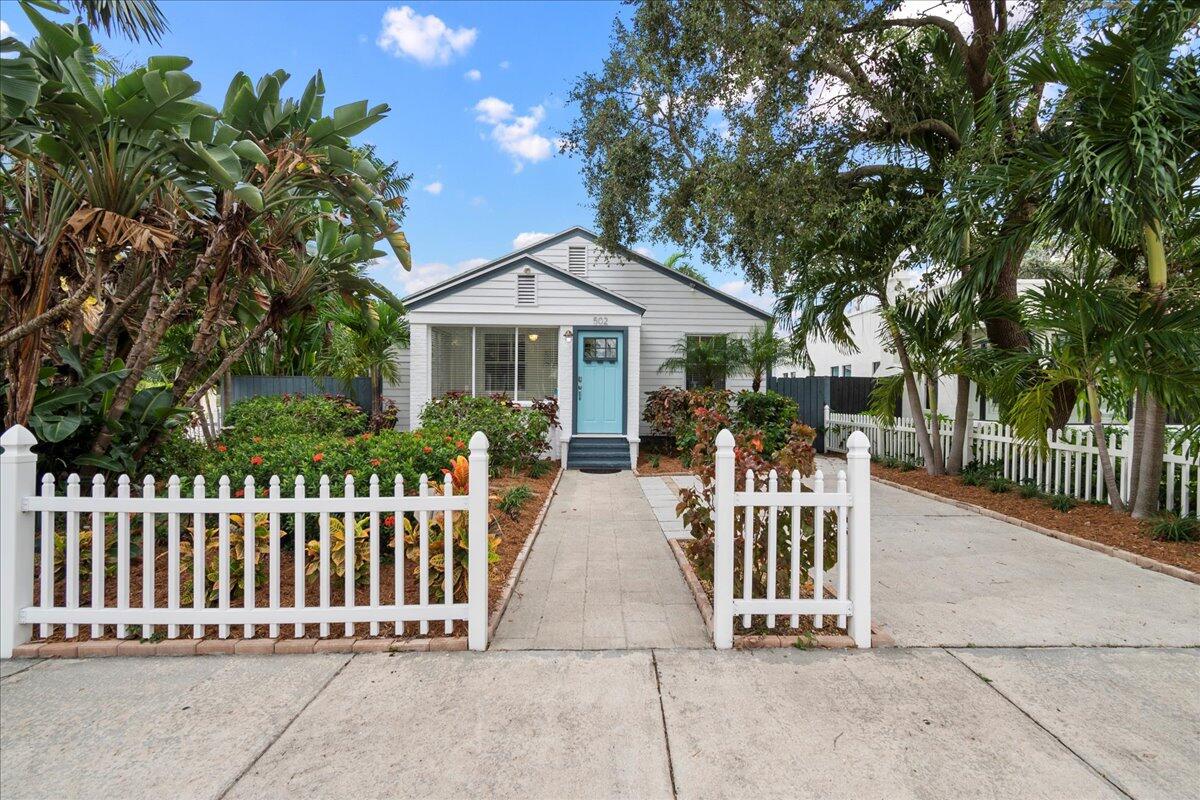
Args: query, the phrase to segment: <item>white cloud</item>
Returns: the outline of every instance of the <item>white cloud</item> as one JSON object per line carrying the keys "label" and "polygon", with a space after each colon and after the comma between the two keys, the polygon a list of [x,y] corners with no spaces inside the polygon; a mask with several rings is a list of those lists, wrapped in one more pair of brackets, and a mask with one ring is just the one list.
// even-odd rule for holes
{"label": "white cloud", "polygon": [[486,198],[482,196],[477,195],[470,198],[470,204],[474,207],[481,207],[487,204]]}
{"label": "white cloud", "polygon": [[506,70],[510,67],[510,63],[507,59],[503,61],[499,62],[499,67]]}
{"label": "white cloud", "polygon": [[424,186],[423,189],[430,194],[435,196],[440,194],[444,187],[441,181],[435,181]]}
{"label": "white cloud", "polygon": [[745,289],[747,285],[745,281],[741,280],[736,280],[732,281],[726,282],[717,287],[722,291],[731,294],[736,294]]}
{"label": "white cloud", "polygon": [[513,240],[512,244],[514,250],[519,250],[530,246],[542,240],[549,238],[553,234],[541,232],[520,232]]}
{"label": "white cloud", "polygon": [[371,275],[382,282],[402,297],[408,295],[449,278],[463,271],[487,262],[487,259],[473,258],[451,264],[440,262],[430,262],[414,265],[411,271],[404,270],[392,254],[376,260],[369,270]]}
{"label": "white cloud", "polygon": [[480,81],[482,77],[482,73],[477,69],[471,69],[464,73],[464,79],[475,82]]}
{"label": "white cloud", "polygon": [[515,171],[519,172],[526,163],[535,163],[550,157],[553,151],[551,140],[537,132],[545,116],[544,106],[539,105],[533,106],[526,115],[516,115],[512,104],[495,97],[486,97],[478,102],[474,108],[477,120],[492,126],[491,137],[503,151],[513,156]]}
{"label": "white cloud", "polygon": [[515,111],[513,105],[495,97],[486,97],[478,102],[473,109],[477,112],[477,120],[483,122],[494,125],[499,123],[511,117]]}
{"label": "white cloud", "polygon": [[653,258],[650,248],[642,246],[643,247],[635,247],[634,251],[644,256],[649,258]]}
{"label": "white cloud", "polygon": [[4,38],[15,35],[12,29],[6,21],[0,19],[0,38]]}
{"label": "white cloud", "polygon": [[448,64],[456,56],[464,54],[473,44],[478,36],[475,28],[451,28],[435,15],[421,15],[408,6],[397,8],[388,8],[383,15],[381,29],[376,41],[380,48],[396,57],[409,57],[426,66]]}

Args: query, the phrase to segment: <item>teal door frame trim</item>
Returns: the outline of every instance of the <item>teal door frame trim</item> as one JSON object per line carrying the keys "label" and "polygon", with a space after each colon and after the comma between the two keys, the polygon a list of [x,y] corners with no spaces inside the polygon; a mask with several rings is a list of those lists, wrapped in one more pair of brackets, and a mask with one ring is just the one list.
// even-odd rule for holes
{"label": "teal door frame trim", "polygon": [[581,434],[578,430],[578,421],[579,401],[575,394],[578,378],[580,351],[578,336],[582,332],[622,332],[622,341],[626,349],[622,361],[622,391],[621,430],[620,435],[628,439],[628,399],[629,341],[628,326],[574,325],[572,329],[572,367],[570,391],[572,392],[572,437],[590,434]]}

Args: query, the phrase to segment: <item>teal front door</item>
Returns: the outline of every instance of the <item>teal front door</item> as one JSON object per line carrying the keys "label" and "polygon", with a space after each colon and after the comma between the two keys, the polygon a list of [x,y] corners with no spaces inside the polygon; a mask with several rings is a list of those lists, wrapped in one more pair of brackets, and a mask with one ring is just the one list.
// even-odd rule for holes
{"label": "teal front door", "polygon": [[600,330],[582,330],[576,332],[575,343],[576,402],[576,432],[582,434],[623,434],[625,372],[625,335],[623,331]]}

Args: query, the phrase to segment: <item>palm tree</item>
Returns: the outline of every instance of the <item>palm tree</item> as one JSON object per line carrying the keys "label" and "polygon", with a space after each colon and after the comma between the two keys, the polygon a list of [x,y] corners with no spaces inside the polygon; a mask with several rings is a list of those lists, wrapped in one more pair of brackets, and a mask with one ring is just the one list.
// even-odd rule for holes
{"label": "palm tree", "polygon": [[1084,403],[1098,449],[1098,458],[1112,508],[1125,511],[1103,428],[1102,401],[1123,396],[1127,385],[1144,386],[1156,396],[1169,399],[1177,407],[1196,414],[1200,404],[1200,298],[1194,290],[1172,300],[1169,306],[1146,301],[1130,278],[1111,280],[1106,263],[1095,257],[1074,272],[1051,276],[1044,285],[1026,292],[1020,300],[1020,314],[1036,336],[1030,352],[1001,354],[989,386],[1004,408],[1004,418],[1021,438],[1044,445],[1051,422],[1054,391],[1061,385],[1074,382],[1084,388]]}
{"label": "palm tree", "polygon": [[663,361],[659,367],[658,372],[685,372],[687,388],[724,388],[727,377],[745,367],[745,348],[735,339],[724,334],[684,336],[671,347],[675,355]]}
{"label": "palm tree", "polygon": [[663,265],[704,285],[708,285],[708,281],[700,271],[683,261],[686,256],[685,252],[674,252],[663,263]]}
{"label": "palm tree", "polygon": [[115,31],[138,42],[143,34],[151,43],[158,44],[162,35],[170,29],[155,0],[70,0],[71,5],[84,23],[90,28],[100,28],[110,35]]}
{"label": "palm tree", "polygon": [[737,359],[751,375],[753,391],[758,392],[766,376],[777,362],[783,357],[787,344],[775,336],[775,322],[772,320],[763,326],[754,328],[745,338],[735,338],[732,343],[734,347],[742,349]]}
{"label": "palm tree", "polygon": [[372,390],[371,420],[377,429],[382,419],[384,381],[397,381],[401,375],[395,351],[409,343],[409,326],[402,311],[386,303],[375,301],[352,303],[336,296],[321,308],[321,318],[333,324],[328,350],[316,361],[318,370],[348,384],[355,378],[365,375],[370,379]]}
{"label": "palm tree", "polygon": [[[1107,251],[1125,271],[1135,266],[1135,255],[1145,263],[1138,277],[1151,301],[1164,303],[1170,263],[1186,264],[1182,253],[1196,250],[1185,238],[1197,236],[1195,219],[1200,203],[1200,138],[1196,122],[1200,101],[1200,55],[1185,45],[1200,18],[1196,3],[1177,0],[1147,0],[1116,16],[1108,29],[1076,55],[1065,48],[1051,48],[1019,65],[1016,78],[1026,86],[1062,85],[1062,97],[1047,128],[1004,164],[980,171],[976,182],[985,194],[1018,203],[1030,196],[1045,196],[1027,226],[1012,230],[1014,247],[1032,231],[1066,240],[1093,252]],[[1135,457],[1138,491],[1133,505],[1134,516],[1145,517],[1156,511],[1162,468],[1165,415],[1162,398],[1144,394],[1139,397]]]}

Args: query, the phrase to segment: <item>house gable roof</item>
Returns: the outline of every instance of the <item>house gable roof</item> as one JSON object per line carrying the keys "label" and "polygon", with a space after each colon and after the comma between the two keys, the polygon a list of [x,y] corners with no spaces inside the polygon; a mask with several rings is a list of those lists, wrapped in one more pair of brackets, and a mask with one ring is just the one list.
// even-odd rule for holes
{"label": "house gable roof", "polygon": [[404,302],[408,309],[422,308],[436,299],[444,298],[469,287],[485,281],[494,276],[524,266],[529,266],[541,272],[639,315],[644,314],[645,308],[603,287],[564,271],[542,260],[522,252],[468,271],[450,281],[445,281],[409,296]]}
{"label": "house gable roof", "polygon": [[[594,243],[599,239],[595,233],[581,226],[574,226],[493,260],[418,291],[405,298],[404,303],[411,308],[424,303],[429,299],[452,289],[467,281],[475,282],[479,275],[486,274],[524,255],[544,267],[548,267],[560,276],[565,275],[590,287],[618,298],[624,303],[632,302],[588,281],[583,280],[529,254],[531,250],[544,247],[573,236],[581,236]],[[681,282],[696,290],[735,307],[764,321],[772,320],[772,314],[742,300],[682,274],[649,257],[625,247],[618,247],[619,254],[628,259]]]}

